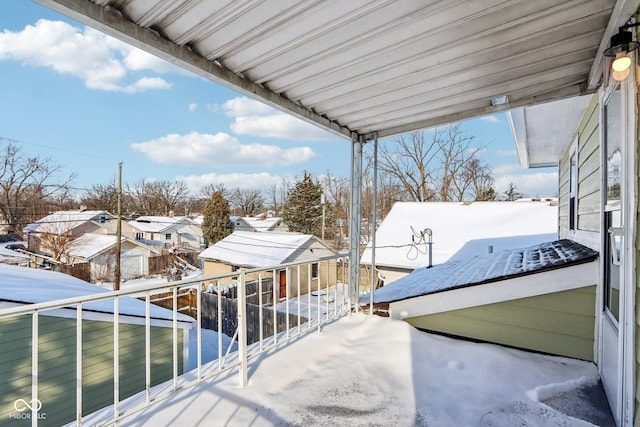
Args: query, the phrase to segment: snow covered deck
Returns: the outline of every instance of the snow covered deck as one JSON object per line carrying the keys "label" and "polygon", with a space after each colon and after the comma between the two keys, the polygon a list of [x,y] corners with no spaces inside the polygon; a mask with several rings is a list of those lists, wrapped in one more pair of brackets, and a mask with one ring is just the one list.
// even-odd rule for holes
{"label": "snow covered deck", "polygon": [[[580,400],[577,390],[598,383],[597,370],[593,363],[514,350],[494,345],[465,342],[421,332],[404,322],[359,313],[324,326],[321,333],[312,333],[274,349],[249,364],[249,386],[244,389],[239,387],[236,373],[230,373],[225,377],[204,381],[121,420],[120,426],[215,425],[237,426],[312,425],[359,426],[382,425],[410,426],[475,425],[486,426],[537,425],[591,426],[609,418],[607,410]],[[555,397],[563,400],[564,413],[573,411],[573,418],[546,405]],[[589,418],[592,424],[575,417]]]}

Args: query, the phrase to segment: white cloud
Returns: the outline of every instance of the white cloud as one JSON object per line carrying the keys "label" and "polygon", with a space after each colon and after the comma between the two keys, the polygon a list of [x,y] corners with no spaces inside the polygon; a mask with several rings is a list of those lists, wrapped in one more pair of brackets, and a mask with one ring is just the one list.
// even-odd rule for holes
{"label": "white cloud", "polygon": [[225,102],[222,106],[222,110],[235,121],[230,125],[232,131],[236,134],[275,138],[299,141],[311,141],[332,139],[332,135],[326,131],[254,100],[244,97],[237,97]]}
{"label": "white cloud", "polygon": [[51,68],[57,72],[74,76],[83,80],[87,88],[132,93],[155,89],[167,89],[172,86],[162,78],[145,76],[130,83],[126,81],[131,72],[149,71],[157,73],[179,70],[176,66],[88,27],[83,30],[61,21],[53,21],[41,19],[34,25],[28,25],[22,31],[14,32],[7,30],[0,33],[0,60],[15,60],[31,66]]}
{"label": "white cloud", "polygon": [[513,183],[517,187],[517,191],[530,197],[552,197],[557,195],[558,191],[558,174],[555,172],[542,172],[526,174],[508,174],[497,176],[495,178],[496,189],[499,195],[502,195],[504,191],[508,188],[509,183]]}
{"label": "white cloud", "polygon": [[285,177],[276,175],[272,175],[268,173],[259,173],[249,174],[243,173],[221,174],[209,173],[211,174],[200,175],[178,176],[176,180],[186,183],[191,190],[192,194],[196,194],[202,188],[210,184],[222,184],[227,188],[253,189],[253,188],[265,191],[269,190],[274,185],[281,187],[284,181],[291,182],[295,181],[293,177]]}
{"label": "white cloud", "polygon": [[513,174],[517,172],[521,172],[524,170],[519,164],[515,163],[506,163],[504,164],[499,164],[491,166],[492,172],[496,175]]}
{"label": "white cloud", "polygon": [[198,108],[198,104],[194,103],[190,103],[192,104],[189,104],[188,108],[189,112],[193,112]]}
{"label": "white cloud", "polygon": [[494,115],[490,115],[486,116],[480,117],[480,120],[490,123],[501,123],[500,119]]}
{"label": "white cloud", "polygon": [[496,152],[498,156],[504,157],[517,156],[517,152],[515,149],[509,150],[501,149],[496,150]]}
{"label": "white cloud", "polygon": [[237,138],[221,132],[214,135],[192,132],[186,135],[172,134],[154,140],[131,144],[131,149],[142,153],[155,162],[167,164],[177,164],[185,166],[203,166],[216,167],[240,165],[245,166],[253,165],[268,166],[283,166],[305,162],[316,155],[310,147],[299,147],[284,149],[274,145],[254,144],[242,144]]}

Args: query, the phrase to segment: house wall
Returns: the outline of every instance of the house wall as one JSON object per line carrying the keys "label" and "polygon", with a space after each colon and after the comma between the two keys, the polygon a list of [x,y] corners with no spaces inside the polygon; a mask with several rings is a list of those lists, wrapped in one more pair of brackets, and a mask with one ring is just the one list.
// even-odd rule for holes
{"label": "house wall", "polygon": [[594,334],[596,285],[587,287],[554,293],[441,313],[406,319],[411,324],[417,328],[547,353],[589,360],[594,360]]}
{"label": "house wall", "polygon": [[593,96],[577,130],[577,153],[578,175],[577,209],[578,213],[577,230],[573,231],[569,230],[569,161],[573,148],[573,139],[569,144],[559,162],[559,237],[571,239],[595,249],[599,249],[600,213],[600,187],[601,183],[600,166],[599,111],[598,96]]}
{"label": "house wall", "polygon": [[[191,223],[177,224],[172,234],[172,242],[176,243],[187,244],[194,248],[200,248],[204,246],[204,241],[202,232],[201,228]],[[178,231],[180,234],[178,237]]]}
{"label": "house wall", "polygon": [[[76,389],[76,319],[40,315],[39,320],[39,355],[38,399],[42,402],[41,414],[46,414],[46,418],[39,421],[40,426],[59,426],[75,419]],[[7,420],[11,426],[30,425],[30,420],[10,419],[10,414],[15,413],[14,402],[18,399],[31,400],[31,316],[22,316],[18,318],[0,319],[0,420],[0,426]],[[113,403],[113,326],[111,322],[83,320],[83,397],[83,416]],[[145,326],[120,323],[120,344],[119,349],[120,371],[120,399],[125,398],[145,389]],[[151,384],[155,385],[171,379],[173,375],[173,365],[172,328],[151,327]],[[178,347],[179,373],[183,372],[183,346],[184,330],[178,329]]]}
{"label": "house wall", "polygon": [[[133,243],[124,241],[121,250],[121,275],[122,279],[127,280],[147,276],[149,273],[149,263],[148,259],[150,254],[149,250]],[[92,282],[103,281],[110,281],[114,280],[114,269],[115,255],[113,251],[107,251],[96,256],[90,260],[91,270],[91,278]]]}
{"label": "house wall", "polygon": [[[233,266],[219,261],[208,260],[204,260],[203,265],[203,277],[207,277],[226,274],[233,272]],[[230,278],[220,280],[220,284],[229,284],[234,281]]]}
{"label": "house wall", "polygon": [[[294,267],[290,268],[289,276],[287,280],[289,297],[294,297],[308,293],[310,283],[311,291],[326,288],[328,283],[330,287],[335,285],[337,281],[337,261],[334,259],[331,260],[318,262],[318,276],[313,278],[309,281],[309,264],[301,264],[298,272],[298,267]],[[218,275],[227,274],[233,271],[232,266],[218,261],[204,260],[203,277],[208,277]],[[276,286],[279,286],[279,278],[278,271],[283,270],[276,267],[271,270],[266,271],[262,273],[262,279],[273,278],[273,271],[276,271]],[[236,282],[230,277],[217,281],[221,285],[231,284]],[[245,280],[258,280],[258,274],[248,274]],[[298,283],[300,283],[300,292],[298,292]],[[312,261],[316,258],[312,258],[307,261]]]}

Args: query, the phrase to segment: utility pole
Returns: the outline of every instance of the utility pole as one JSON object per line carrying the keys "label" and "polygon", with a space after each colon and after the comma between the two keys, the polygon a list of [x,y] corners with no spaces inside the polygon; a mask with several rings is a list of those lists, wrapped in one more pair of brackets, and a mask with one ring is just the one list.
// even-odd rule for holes
{"label": "utility pole", "polygon": [[122,229],[121,231],[122,199],[122,162],[120,162],[118,166],[118,180],[117,203],[117,222],[115,256],[114,288],[114,290],[120,290],[121,272],[120,268],[121,256],[121,237]]}

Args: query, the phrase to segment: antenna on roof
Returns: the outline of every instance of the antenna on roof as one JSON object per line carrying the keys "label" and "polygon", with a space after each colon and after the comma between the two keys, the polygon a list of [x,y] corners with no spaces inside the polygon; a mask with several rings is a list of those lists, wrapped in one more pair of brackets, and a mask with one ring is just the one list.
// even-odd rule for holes
{"label": "antenna on roof", "polygon": [[[413,234],[411,237],[412,243],[409,250],[407,254],[407,258],[412,259],[416,259],[420,253],[424,254],[428,254],[428,264],[426,268],[432,268],[432,239],[433,233],[430,228],[426,228],[418,232],[411,226],[410,227]],[[417,250],[416,251],[416,256],[412,258],[410,255],[413,249]],[[424,245],[424,252],[419,246]]]}

